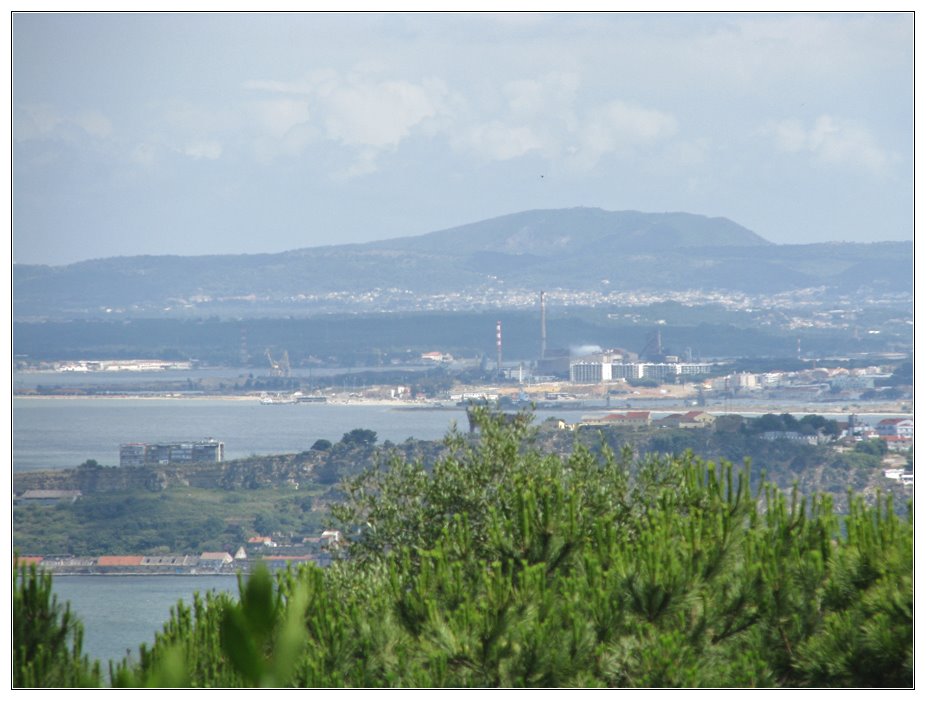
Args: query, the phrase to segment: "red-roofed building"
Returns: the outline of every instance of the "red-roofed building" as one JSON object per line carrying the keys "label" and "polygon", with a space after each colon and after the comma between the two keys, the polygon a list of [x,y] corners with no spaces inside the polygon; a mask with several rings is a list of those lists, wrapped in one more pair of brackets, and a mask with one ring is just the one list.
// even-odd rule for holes
{"label": "red-roofed building", "polygon": [[667,427],[678,428],[706,428],[712,426],[715,420],[714,415],[701,411],[694,410],[681,414],[676,413],[668,415],[659,421],[659,424]]}
{"label": "red-roofed building", "polygon": [[97,567],[140,567],[143,563],[143,556],[136,556],[100,556],[97,560]]}
{"label": "red-roofed building", "polygon": [[913,440],[914,432],[914,421],[910,418],[888,418],[881,421],[877,424],[875,428],[879,436],[883,438],[898,438],[904,440]]}
{"label": "red-roofed building", "polygon": [[41,556],[20,556],[14,559],[19,567],[22,567],[32,565],[38,565],[45,559]]}
{"label": "red-roofed building", "polygon": [[643,427],[651,425],[651,416],[649,411],[630,411],[625,413],[613,413],[603,417],[602,422],[609,425],[623,425],[637,427]]}
{"label": "red-roofed building", "polygon": [[258,546],[275,547],[277,545],[270,536],[253,536],[248,539],[248,544]]}

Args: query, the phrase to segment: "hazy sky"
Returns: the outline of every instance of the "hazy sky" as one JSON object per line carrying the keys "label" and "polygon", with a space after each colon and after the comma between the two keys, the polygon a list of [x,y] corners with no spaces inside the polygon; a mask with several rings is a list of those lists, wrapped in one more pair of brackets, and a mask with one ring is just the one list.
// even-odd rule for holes
{"label": "hazy sky", "polygon": [[913,237],[913,14],[232,14],[16,14],[13,19],[13,254],[15,262],[57,264],[115,255],[277,252],[295,248],[414,235],[528,209],[591,206],[611,210],[684,211],[731,218],[773,242],[908,240]]}

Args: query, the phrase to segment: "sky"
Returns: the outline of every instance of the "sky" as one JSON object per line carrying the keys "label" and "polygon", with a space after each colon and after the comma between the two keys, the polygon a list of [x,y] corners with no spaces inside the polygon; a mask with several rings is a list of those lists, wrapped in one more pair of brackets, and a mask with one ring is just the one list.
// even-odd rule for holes
{"label": "sky", "polygon": [[191,255],[261,253],[417,235],[524,210],[586,206],[609,210],[680,211],[727,217],[774,243],[913,239],[914,25],[913,13],[671,13],[535,13],[350,13],[14,14],[12,21],[12,149],[13,261],[19,263],[60,265],[88,259],[143,254]]}

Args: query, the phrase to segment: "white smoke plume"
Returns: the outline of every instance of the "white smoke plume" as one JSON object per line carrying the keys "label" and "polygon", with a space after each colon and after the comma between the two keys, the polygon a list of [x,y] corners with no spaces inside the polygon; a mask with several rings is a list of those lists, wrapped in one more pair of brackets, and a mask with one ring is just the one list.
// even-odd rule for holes
{"label": "white smoke plume", "polygon": [[569,350],[572,357],[579,357],[596,353],[602,353],[603,351],[602,347],[596,344],[584,344],[586,345],[570,346]]}

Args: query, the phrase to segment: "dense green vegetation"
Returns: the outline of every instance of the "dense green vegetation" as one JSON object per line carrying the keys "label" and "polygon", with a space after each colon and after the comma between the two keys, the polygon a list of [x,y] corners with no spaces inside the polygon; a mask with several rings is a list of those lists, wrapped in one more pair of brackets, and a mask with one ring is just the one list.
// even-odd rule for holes
{"label": "dense green vegetation", "polygon": [[[448,449],[439,441],[377,442],[376,432],[360,428],[346,432],[338,443],[319,439],[306,453],[229,462],[213,486],[182,472],[166,487],[143,474],[136,489],[101,487],[106,476],[119,477],[125,470],[83,463],[75,473],[74,481],[58,487],[85,491],[77,502],[52,505],[16,505],[14,509],[14,544],[21,554],[72,554],[76,555],[194,553],[210,550],[233,551],[252,535],[273,535],[282,542],[317,535],[323,528],[327,504],[344,498],[338,483],[395,460],[419,462],[429,470]],[[848,511],[847,490],[852,490],[871,503],[879,490],[894,497],[896,508],[903,510],[904,488],[899,482],[882,477],[882,460],[888,446],[880,439],[851,445],[805,444],[784,439],[764,440],[764,431],[788,430],[803,435],[821,434],[825,439],[836,430],[835,423],[817,415],[806,415],[799,420],[788,414],[768,414],[751,420],[734,415],[720,416],[710,430],[590,426],[577,432],[542,429],[525,438],[538,452],[566,457],[580,447],[603,461],[603,449],[618,453],[629,448],[637,458],[651,453],[680,456],[688,451],[713,462],[730,461],[737,465],[752,460],[751,488],[758,489],[762,478],[786,490],[796,485],[802,494],[828,493],[838,514]]]}
{"label": "dense green vegetation", "polygon": [[502,687],[569,687],[912,686],[913,592],[912,507],[901,517],[888,499],[868,506],[853,497],[845,517],[835,515],[830,498],[789,496],[768,483],[751,490],[749,476],[691,455],[634,457],[632,450],[593,452],[580,445],[567,456],[537,451],[528,420],[499,422],[483,415],[479,442],[451,433],[444,456],[428,470],[423,463],[397,458],[388,469],[370,470],[341,485],[345,498],[332,512],[350,545],[345,558],[327,570],[311,566],[288,571],[275,580],[259,571],[242,583],[240,601],[223,594],[196,599],[191,607],[179,605],[152,646],[111,672],[115,686]]}
{"label": "dense green vegetation", "polygon": [[22,553],[62,554],[71,553],[79,555],[197,553],[204,551],[234,551],[253,534],[290,533],[316,536],[322,529],[324,514],[312,509],[319,490],[295,490],[283,487],[272,487],[231,491],[173,487],[160,492],[142,491],[104,493],[87,495],[73,504],[16,506],[14,510],[15,547]]}

